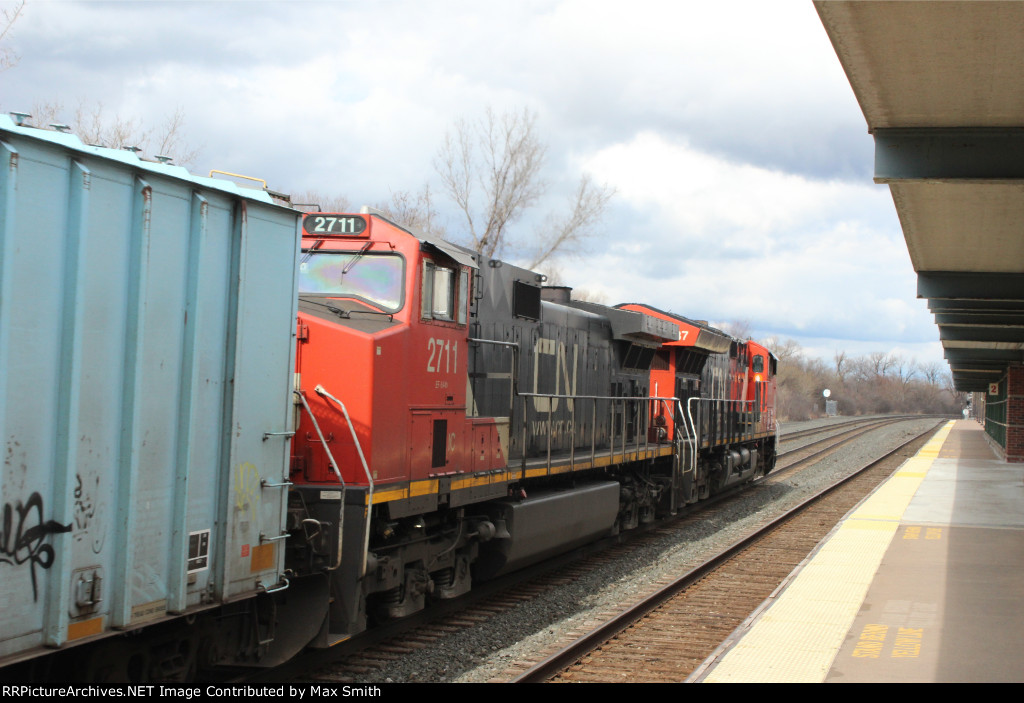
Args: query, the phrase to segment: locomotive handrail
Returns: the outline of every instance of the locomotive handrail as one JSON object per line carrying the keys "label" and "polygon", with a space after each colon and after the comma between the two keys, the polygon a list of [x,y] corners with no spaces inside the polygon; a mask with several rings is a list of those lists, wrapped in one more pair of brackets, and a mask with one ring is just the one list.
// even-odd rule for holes
{"label": "locomotive handrail", "polygon": [[[674,401],[679,410],[680,415],[682,419],[682,409],[678,398],[674,397],[670,399],[658,399],[659,403],[664,406],[664,410],[666,414],[673,417],[673,437],[672,441],[673,453],[672,471],[670,485],[670,504],[672,513],[675,514],[677,507],[677,475],[676,471],[677,461],[681,463],[686,460],[685,445],[690,443],[689,431],[685,424],[685,420],[681,423],[675,422],[671,401]],[[684,437],[680,438],[679,424],[683,424]],[[683,473],[687,473],[687,468],[683,467]],[[691,455],[696,452],[691,451]],[[679,458],[679,454],[684,455]]]}
{"label": "locomotive handrail", "polygon": [[[677,398],[675,399],[676,410],[678,410],[680,421],[674,429],[678,433],[678,426],[681,425],[684,433],[683,441],[691,444],[696,448],[697,440],[696,430],[686,423],[686,416],[682,406],[682,401]],[[668,406],[665,408],[672,414],[672,408]]]}
{"label": "locomotive handrail", "polygon": [[686,418],[679,398],[675,397],[669,398],[657,398],[665,406],[665,410],[671,415],[673,414],[670,403],[675,402],[676,408],[679,412],[680,417],[682,421],[674,424],[674,431],[678,436],[679,432],[679,425],[682,425],[684,435],[682,441],[684,444],[692,444],[695,450],[691,452],[691,457],[693,465],[690,469],[684,468],[684,473],[692,471],[695,471],[695,459],[696,453],[697,437],[695,427],[691,438],[690,428],[686,422]]}
{"label": "locomotive handrail", "polygon": [[467,341],[473,343],[478,343],[491,344],[510,347],[514,349],[518,349],[518,344],[514,342],[505,342],[497,340],[491,340],[479,338],[468,338]]}
{"label": "locomotive handrail", "polygon": [[[591,466],[596,461],[596,405],[599,400],[611,401],[610,405],[612,434],[609,440],[609,454],[615,456],[615,423],[614,412],[616,402],[635,402],[678,401],[676,397],[626,396],[612,396],[596,395],[519,392],[515,394],[524,398],[563,399],[573,401],[592,400],[592,419]],[[527,405],[524,399],[521,450],[521,467],[524,479],[526,468]],[[575,402],[570,407],[570,468],[574,470],[575,456]],[[551,470],[551,415],[553,411],[552,404],[548,402],[548,433],[546,457],[546,469]],[[640,453],[640,433],[644,434],[644,451],[649,451],[649,438],[645,428],[637,427],[634,452]],[[624,456],[626,451],[625,412],[622,412],[622,435],[620,451]],[[637,420],[645,416],[641,414],[639,404],[634,414]]]}
{"label": "locomotive handrail", "polygon": [[290,438],[296,434],[293,430],[288,432],[263,432],[263,441],[267,441],[267,439],[273,436],[280,436]]}
{"label": "locomotive handrail", "polygon": [[692,402],[696,399],[700,399],[695,396],[691,396],[687,402],[686,415],[689,419],[694,431],[694,447],[695,449],[693,453],[694,473],[694,480],[697,481],[696,466],[696,455],[699,450],[700,437],[693,419]]}
{"label": "locomotive handrail", "polygon": [[327,442],[313,413],[306,400],[303,392],[297,390],[292,392],[298,396],[303,406],[307,412],[322,443],[329,460],[332,469],[344,489],[345,485],[342,475],[328,446]]}
{"label": "locomotive handrail", "polygon": [[338,546],[338,557],[336,563],[328,569],[334,570],[340,567],[343,547],[343,541],[342,537],[344,522],[345,491],[346,487],[342,475],[330,450],[328,444],[312,411],[305,398],[304,393],[300,390],[296,390],[292,392],[298,396],[303,406],[307,412],[321,441],[330,464],[341,485],[341,493],[339,515]]}
{"label": "locomotive handrail", "polygon": [[647,396],[607,396],[589,395],[547,394],[541,393],[519,392],[518,396],[576,400],[613,400],[636,401],[677,400],[675,397],[668,397],[664,398]]}
{"label": "locomotive handrail", "polygon": [[[688,399],[687,406],[687,414],[693,424],[692,406],[694,401],[700,403],[704,403],[709,405],[714,404],[712,409],[717,411],[721,409],[720,407],[723,403],[726,407],[730,404],[734,404],[747,405],[753,408],[755,401],[751,400],[746,400],[722,398],[703,398],[695,396]],[[752,410],[740,410],[744,413],[752,412]]]}
{"label": "locomotive handrail", "polygon": [[[288,577],[282,576],[278,584],[269,587],[260,581],[257,581],[256,586],[257,590],[267,594],[278,592],[287,589],[290,584]],[[266,643],[269,643],[269,639]]]}
{"label": "locomotive handrail", "polygon": [[374,483],[353,425],[346,407],[341,401],[324,389],[319,383],[313,390],[319,394],[332,400],[341,408],[349,428],[368,483],[368,488],[365,537],[360,574],[360,578],[365,577],[369,538],[371,529]]}
{"label": "locomotive handrail", "polygon": [[[693,449],[690,454],[690,467],[689,471],[693,473],[693,480],[697,481],[696,467],[697,459],[697,455],[699,448],[699,435],[689,407],[689,402],[685,413],[684,411],[681,400],[677,400],[677,408],[679,412],[680,418],[688,437],[692,429],[692,439]],[[689,425],[687,425],[687,419],[689,419]],[[692,396],[689,400],[693,400]]]}

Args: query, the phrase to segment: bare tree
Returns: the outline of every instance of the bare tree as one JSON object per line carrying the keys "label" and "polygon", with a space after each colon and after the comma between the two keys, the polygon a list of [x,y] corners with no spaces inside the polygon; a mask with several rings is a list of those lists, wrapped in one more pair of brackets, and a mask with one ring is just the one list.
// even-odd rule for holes
{"label": "bare tree", "polygon": [[840,381],[845,381],[845,377],[849,372],[849,366],[847,362],[847,353],[844,351],[836,350],[834,354],[834,358],[835,372]]}
{"label": "bare tree", "polygon": [[538,234],[537,239],[540,243],[528,268],[537,268],[556,253],[577,253],[576,249],[591,233],[602,217],[614,193],[613,189],[595,185],[588,174],[584,174],[570,203],[571,211],[569,215],[555,222],[553,227]]}
{"label": "bare tree", "polygon": [[796,340],[790,339],[783,340],[774,336],[763,339],[762,344],[770,350],[775,355],[779,362],[780,366],[790,363],[794,363],[803,357],[803,351],[800,345]]}
{"label": "bare tree", "polygon": [[178,165],[192,165],[197,159],[200,152],[198,148],[193,148],[185,144],[183,134],[185,121],[183,107],[177,106],[172,114],[167,116],[161,130],[157,132],[154,138],[159,141],[157,148],[153,155],[172,156]]}
{"label": "bare tree", "polygon": [[[105,113],[102,102],[90,106],[80,103],[76,109],[69,125],[74,133],[84,142],[88,144],[113,148],[140,148],[150,141],[153,130],[144,128],[140,118],[124,118],[118,115],[111,117]],[[50,110],[37,108],[33,113],[40,117],[50,112]],[[53,120],[58,120],[57,114],[63,110],[59,103],[55,105]]]}
{"label": "bare tree", "polygon": [[[543,196],[548,186],[540,177],[547,149],[537,135],[536,114],[526,108],[497,115],[489,107],[477,122],[458,121],[446,135],[434,164],[442,181],[444,193],[452,199],[462,214],[467,230],[467,244],[489,258],[503,255],[510,246],[510,226]],[[537,236],[537,244],[529,256],[531,269],[539,266],[557,253],[566,253],[589,235],[602,216],[614,191],[596,184],[585,174],[574,192],[566,217],[554,219],[555,227],[545,227]]]}
{"label": "bare tree", "polygon": [[[769,338],[762,341],[779,359],[777,381],[778,387],[777,406],[780,417],[796,420],[809,418],[819,411],[818,402],[822,388],[827,387],[833,390],[832,398],[839,401],[840,412],[848,414],[901,412],[938,413],[960,412],[960,407],[955,391],[948,387],[950,376],[942,372],[942,365],[938,362],[922,365],[891,352],[877,352],[862,356],[849,356],[845,351],[837,350],[833,358],[834,366],[822,360],[805,357],[798,343],[792,340],[781,341],[777,338]],[[834,368],[842,369],[844,376],[836,386],[838,372]]]}
{"label": "bare tree", "polygon": [[36,126],[43,127],[58,123],[65,124],[83,143],[111,148],[125,148],[139,151],[152,156],[167,156],[172,158],[177,165],[191,166],[199,156],[199,150],[186,145],[183,132],[185,121],[183,109],[179,107],[167,117],[160,129],[145,126],[141,118],[110,115],[101,102],[90,105],[80,102],[69,117],[62,102],[56,101],[37,103],[33,108],[31,119]]}
{"label": "bare tree", "polygon": [[907,386],[918,372],[917,363],[915,359],[908,360],[901,355],[894,354],[890,356],[891,362],[890,367],[892,374],[901,385]]}
{"label": "bare tree", "polygon": [[445,233],[439,222],[439,217],[433,205],[433,196],[428,183],[417,193],[406,191],[392,192],[389,203],[376,207],[383,212],[393,221],[414,233],[442,237]]}
{"label": "bare tree", "polygon": [[721,325],[721,329],[736,338],[742,340],[747,340],[752,339],[752,322],[747,319],[737,319]]}
{"label": "bare tree", "polygon": [[889,353],[883,352],[872,352],[866,358],[866,362],[868,367],[876,378],[880,378],[887,375],[894,362],[894,358]]}
{"label": "bare tree", "polygon": [[20,57],[10,47],[4,46],[4,42],[9,39],[12,28],[21,15],[25,5],[25,0],[21,0],[8,7],[0,8],[0,71],[6,70],[16,65]]}
{"label": "bare tree", "polygon": [[944,372],[944,366],[939,362],[933,361],[925,363],[919,365],[919,369],[921,374],[926,380],[928,384],[939,387],[941,378]]}
{"label": "bare tree", "polygon": [[890,357],[890,369],[892,378],[896,385],[897,392],[900,405],[904,405],[906,402],[907,394],[914,376],[917,374],[917,363],[915,359],[907,360],[901,355],[893,353]]}
{"label": "bare tree", "polygon": [[[452,198],[464,215],[472,246],[489,258],[500,254],[505,243],[507,227],[540,198],[544,191],[544,185],[539,176],[546,152],[535,132],[536,115],[525,108],[520,112],[507,112],[499,116],[488,107],[483,118],[473,124],[460,119],[446,135],[435,164],[447,194]],[[477,188],[483,193],[480,198],[475,197]]]}

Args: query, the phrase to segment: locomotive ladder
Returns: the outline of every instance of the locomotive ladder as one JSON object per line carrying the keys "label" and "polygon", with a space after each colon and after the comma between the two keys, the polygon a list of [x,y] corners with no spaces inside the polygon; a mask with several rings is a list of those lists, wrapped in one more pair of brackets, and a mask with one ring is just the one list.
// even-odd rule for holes
{"label": "locomotive ladder", "polygon": [[[679,422],[674,422],[673,432],[674,436],[673,468],[670,493],[670,511],[674,515],[681,506],[679,500],[680,484],[686,473],[691,474],[691,480],[696,482],[697,433],[693,420],[684,413],[681,400],[677,398],[661,400],[670,415],[673,407],[669,404],[674,401]],[[683,429],[680,437],[680,425]]]}
{"label": "locomotive ladder", "polygon": [[366,500],[366,522],[364,532],[364,541],[361,558],[360,578],[365,577],[367,568],[367,559],[369,551],[369,538],[371,530],[374,484],[373,478],[368,466],[354,427],[346,407],[339,399],[329,393],[322,385],[318,384],[314,389],[317,394],[333,401],[342,411],[350,431],[368,483],[368,492]]}

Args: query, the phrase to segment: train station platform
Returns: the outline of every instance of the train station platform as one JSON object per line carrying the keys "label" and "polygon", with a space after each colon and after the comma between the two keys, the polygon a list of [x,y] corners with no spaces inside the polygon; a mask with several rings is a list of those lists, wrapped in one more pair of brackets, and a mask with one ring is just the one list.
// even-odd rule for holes
{"label": "train station platform", "polygon": [[957,420],[942,427],[925,446],[849,514],[786,581],[688,680],[709,682],[1024,682],[1024,465],[998,460],[981,426],[973,420]]}

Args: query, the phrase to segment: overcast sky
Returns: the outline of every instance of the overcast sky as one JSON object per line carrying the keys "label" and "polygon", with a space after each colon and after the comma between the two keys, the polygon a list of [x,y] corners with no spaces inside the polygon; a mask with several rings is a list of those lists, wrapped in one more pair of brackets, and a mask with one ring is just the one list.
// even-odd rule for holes
{"label": "overcast sky", "polygon": [[[490,105],[495,111],[530,108],[549,151],[543,176],[551,191],[538,210],[518,223],[524,237],[560,206],[585,171],[617,191],[605,221],[580,258],[558,262],[564,283],[603,295],[605,303],[644,302],[716,324],[747,320],[755,337],[793,337],[812,355],[830,359],[837,348],[854,355],[888,350],[926,362],[943,360],[937,330],[923,300],[915,299],[916,281],[888,187],[872,184],[873,144],[857,102],[810,0],[767,2],[528,1],[499,3],[394,0],[346,2],[66,2],[30,0],[6,43],[20,55],[19,65],[0,74],[0,109],[31,112],[38,103],[61,101],[70,112],[79,105],[157,125],[180,107],[188,143],[201,151],[194,172],[217,169],[263,177],[274,190],[341,193],[355,204],[385,202],[394,191],[417,191],[428,181],[441,193],[433,162],[446,130],[459,118],[476,119]],[[438,199],[451,233],[460,223],[449,205]]]}

